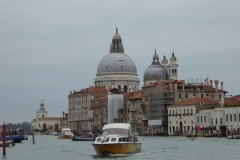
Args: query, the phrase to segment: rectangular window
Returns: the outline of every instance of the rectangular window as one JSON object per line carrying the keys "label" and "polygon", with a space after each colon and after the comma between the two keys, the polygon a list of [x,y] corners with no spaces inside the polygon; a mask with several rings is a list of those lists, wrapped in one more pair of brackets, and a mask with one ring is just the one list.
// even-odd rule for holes
{"label": "rectangular window", "polygon": [[226,122],[228,122],[228,115],[226,115]]}
{"label": "rectangular window", "polygon": [[240,113],[239,115],[239,122],[240,120]]}
{"label": "rectangular window", "polygon": [[187,113],[189,113],[189,109],[187,109]]}
{"label": "rectangular window", "polygon": [[185,98],[187,99],[188,98],[188,94],[185,94]]}
{"label": "rectangular window", "polygon": [[206,116],[204,116],[204,122],[206,122]]}
{"label": "rectangular window", "polygon": [[220,123],[222,126],[222,118],[220,118]]}
{"label": "rectangular window", "polygon": [[185,113],[185,108],[184,110],[184,115]]}
{"label": "rectangular window", "polygon": [[211,99],[213,99],[213,94],[211,94]]}
{"label": "rectangular window", "polygon": [[213,125],[213,119],[211,117],[211,125]]}
{"label": "rectangular window", "polygon": [[202,115],[201,117],[201,124],[202,122]]}
{"label": "rectangular window", "polygon": [[232,114],[230,114],[230,121],[232,121]]}
{"label": "rectangular window", "polygon": [[181,94],[179,94],[179,98],[181,98]]}
{"label": "rectangular window", "polygon": [[216,126],[217,124],[217,117],[216,119]]}
{"label": "rectangular window", "polygon": [[171,114],[171,110],[169,110],[169,114]]}
{"label": "rectangular window", "polygon": [[201,94],[201,97],[203,97],[203,94]]}
{"label": "rectangular window", "polygon": [[191,109],[191,113],[193,113],[193,109]]}
{"label": "rectangular window", "polygon": [[234,114],[234,121],[237,121],[236,114]]}
{"label": "rectangular window", "polygon": [[198,124],[199,122],[199,115],[197,118]]}

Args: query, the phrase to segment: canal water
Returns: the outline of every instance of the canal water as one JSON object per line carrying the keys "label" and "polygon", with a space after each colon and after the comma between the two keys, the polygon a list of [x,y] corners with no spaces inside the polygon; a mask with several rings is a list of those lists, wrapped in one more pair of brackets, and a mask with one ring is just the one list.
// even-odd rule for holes
{"label": "canal water", "polygon": [[[1,158],[8,160],[73,160],[78,159],[87,160],[96,159],[100,159],[137,160],[144,159],[151,160],[209,160],[240,160],[240,140],[236,140],[228,139],[221,137],[220,139],[216,138],[205,138],[199,137],[195,140],[191,141],[187,141],[182,139],[178,137],[162,137],[152,136],[154,137],[139,136],[138,138],[142,143],[142,149],[141,153],[121,155],[110,155],[108,156],[96,155],[94,150],[90,142],[73,141],[68,139],[58,139],[57,136],[43,135],[35,136],[35,144],[32,143],[32,138],[33,137],[29,136],[28,140],[22,141],[22,143],[18,143],[13,147],[8,147],[6,151],[6,157],[1,156]],[[1,150],[1,154],[2,156],[2,147]]]}

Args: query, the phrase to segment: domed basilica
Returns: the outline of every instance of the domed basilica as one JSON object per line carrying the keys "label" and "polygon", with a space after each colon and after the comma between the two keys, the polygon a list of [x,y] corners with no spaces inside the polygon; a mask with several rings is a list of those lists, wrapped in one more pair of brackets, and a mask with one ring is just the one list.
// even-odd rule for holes
{"label": "domed basilica", "polygon": [[126,54],[125,55],[121,37],[118,33],[118,29],[116,27],[116,34],[113,36],[111,45],[110,46],[110,53],[105,56],[100,62],[97,69],[97,73],[94,82],[96,86],[104,86],[108,89],[115,88],[117,88],[122,91],[127,92],[131,92],[137,90],[139,90],[139,83],[140,81],[138,77],[137,70],[136,66],[132,59]]}
{"label": "domed basilica", "polygon": [[[127,92],[131,92],[139,90],[139,83],[140,81],[138,77],[136,65],[133,61],[128,55],[124,53],[124,49],[121,37],[118,33],[118,29],[116,27],[116,33],[113,37],[110,46],[110,53],[103,57],[98,66],[95,81],[94,79],[95,86],[104,86],[108,89],[117,88],[121,91]],[[173,52],[170,60],[170,64],[168,64],[168,60],[166,59],[165,54],[160,64],[159,59],[155,49],[152,64],[144,71],[144,85],[161,80],[166,80],[170,79],[174,80],[178,79],[178,67],[177,60]]]}

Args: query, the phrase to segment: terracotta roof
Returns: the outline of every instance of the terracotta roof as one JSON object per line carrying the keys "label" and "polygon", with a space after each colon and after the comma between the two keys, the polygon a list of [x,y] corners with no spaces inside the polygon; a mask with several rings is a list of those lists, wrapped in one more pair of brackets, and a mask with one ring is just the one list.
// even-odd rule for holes
{"label": "terracotta roof", "polygon": [[157,82],[154,82],[143,86],[142,88],[153,87],[157,85]]}
{"label": "terracotta roof", "polygon": [[38,120],[58,120],[64,118],[62,117],[40,117],[42,118],[38,118]]}
{"label": "terracotta roof", "polygon": [[103,95],[105,96],[101,96],[100,98],[94,100],[97,101],[102,101],[100,100],[104,101],[102,100],[108,100],[108,95]]}
{"label": "terracotta roof", "polygon": [[107,92],[107,89],[103,86],[93,86],[95,87],[91,87],[83,89],[77,92],[74,93],[96,93],[103,92]]}
{"label": "terracotta roof", "polygon": [[237,95],[232,97],[228,98],[230,97],[225,97],[224,102],[224,104],[228,104],[226,105],[233,104],[240,104],[240,95]]}
{"label": "terracotta roof", "polygon": [[134,91],[136,92],[132,92],[130,93],[131,97],[127,99],[131,100],[138,99],[142,99],[143,96],[142,91]]}
{"label": "terracotta roof", "polygon": [[203,97],[199,97],[197,98],[193,98],[180,102],[176,103],[173,105],[171,106],[176,106],[191,105],[200,105],[200,101],[204,101],[204,105],[216,105],[219,103],[216,101],[212,100],[208,98]]}

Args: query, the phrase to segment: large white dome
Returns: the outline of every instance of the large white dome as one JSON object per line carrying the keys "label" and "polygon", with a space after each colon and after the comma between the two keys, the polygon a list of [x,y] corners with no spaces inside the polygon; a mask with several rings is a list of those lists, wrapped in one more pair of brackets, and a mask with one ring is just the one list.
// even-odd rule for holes
{"label": "large white dome", "polygon": [[98,66],[97,71],[96,77],[94,81],[95,85],[98,86],[104,86],[108,89],[114,88],[118,88],[121,91],[127,92],[131,92],[139,89],[139,84],[140,80],[137,76],[137,69],[135,64],[131,58],[127,55],[124,52],[124,50],[121,37],[118,33],[117,27],[116,29],[116,33],[113,37],[112,42],[110,46],[110,53],[103,57]]}
{"label": "large white dome", "polygon": [[97,75],[103,74],[122,73],[133,74],[137,74],[137,71],[136,66],[132,59],[127,55],[123,53],[110,53],[104,57],[100,62],[97,69]]}

